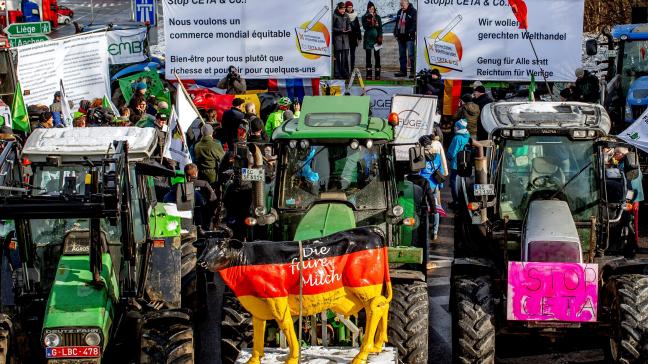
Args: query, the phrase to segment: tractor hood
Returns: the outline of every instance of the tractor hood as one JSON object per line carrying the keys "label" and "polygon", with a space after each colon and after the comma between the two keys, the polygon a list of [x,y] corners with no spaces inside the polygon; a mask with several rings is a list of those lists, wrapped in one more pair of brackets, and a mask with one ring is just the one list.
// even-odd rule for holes
{"label": "tractor hood", "polygon": [[119,295],[117,283],[110,254],[105,253],[102,258],[103,266],[101,275],[105,286],[101,288],[94,287],[89,284],[92,280],[92,275],[89,269],[89,255],[63,255],[60,259],[55,279],[52,286],[45,315],[43,329],[82,327],[92,327],[99,328],[103,333],[105,338],[109,336],[109,331],[113,317],[114,303]]}
{"label": "tractor hood", "polygon": [[355,218],[353,210],[346,204],[337,202],[331,203],[319,203],[312,206],[300,222],[296,230],[295,236],[293,240],[305,240],[318,238],[349,229],[355,228]]}

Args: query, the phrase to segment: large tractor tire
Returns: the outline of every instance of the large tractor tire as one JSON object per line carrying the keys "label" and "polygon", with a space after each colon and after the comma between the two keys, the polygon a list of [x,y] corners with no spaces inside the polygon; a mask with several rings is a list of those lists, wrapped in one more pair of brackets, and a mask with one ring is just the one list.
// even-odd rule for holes
{"label": "large tractor tire", "polygon": [[467,277],[461,276],[455,278],[453,284],[452,310],[453,362],[464,364],[486,364],[495,362],[495,338],[496,334],[494,322],[494,307],[492,298],[490,278],[486,276],[474,277]]}
{"label": "large tractor tire", "polygon": [[607,352],[611,362],[627,364],[648,362],[648,310],[648,276],[636,274],[612,276],[606,284],[606,290],[610,312],[610,316],[612,331]]}
{"label": "large tractor tire", "polygon": [[190,309],[195,316],[204,311],[204,300],[198,292],[199,287],[198,282],[198,277],[196,269],[197,255],[197,250],[193,243],[194,242],[184,242],[181,247],[181,308]]}
{"label": "large tractor tire", "polygon": [[154,313],[150,315],[146,318],[142,328],[142,334],[140,348],[140,364],[194,364],[194,341],[192,324],[190,316],[186,313],[179,310],[167,310]]}
{"label": "large tractor tire", "polygon": [[241,305],[238,300],[230,290],[226,287],[223,297],[221,328],[221,360],[222,364],[231,364],[235,363],[242,349],[251,348],[253,343],[253,336],[252,317]]}
{"label": "large tractor tire", "polygon": [[393,297],[390,304],[388,324],[388,331],[389,343],[398,349],[398,357],[399,363],[406,364],[428,363],[428,300],[427,283],[419,281],[411,281],[409,282],[392,282]]}

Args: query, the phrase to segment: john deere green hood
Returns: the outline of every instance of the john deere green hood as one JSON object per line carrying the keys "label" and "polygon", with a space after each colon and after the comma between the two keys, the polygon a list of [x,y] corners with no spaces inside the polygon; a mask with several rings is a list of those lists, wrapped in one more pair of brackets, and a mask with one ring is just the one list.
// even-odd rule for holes
{"label": "john deere green hood", "polygon": [[323,237],[334,233],[354,228],[356,227],[354,214],[352,209],[344,203],[323,203],[313,205],[300,222],[296,230],[294,240],[305,240]]}

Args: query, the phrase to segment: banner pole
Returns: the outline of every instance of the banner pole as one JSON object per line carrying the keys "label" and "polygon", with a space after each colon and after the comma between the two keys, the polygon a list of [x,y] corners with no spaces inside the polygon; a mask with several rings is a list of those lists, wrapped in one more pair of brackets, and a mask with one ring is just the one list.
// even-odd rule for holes
{"label": "banner pole", "polygon": [[207,123],[203,120],[202,116],[199,111],[196,107],[191,98],[186,90],[177,73],[173,73],[184,95],[189,101],[190,104],[198,116],[202,124],[204,125]]}
{"label": "banner pole", "polygon": [[530,43],[532,50],[534,54],[542,75],[544,82],[546,86],[551,99],[551,101],[555,101],[553,93],[550,87],[549,86],[547,78],[541,65],[540,66],[539,58],[532,41],[527,28],[525,28],[525,31],[527,35],[527,37]]}

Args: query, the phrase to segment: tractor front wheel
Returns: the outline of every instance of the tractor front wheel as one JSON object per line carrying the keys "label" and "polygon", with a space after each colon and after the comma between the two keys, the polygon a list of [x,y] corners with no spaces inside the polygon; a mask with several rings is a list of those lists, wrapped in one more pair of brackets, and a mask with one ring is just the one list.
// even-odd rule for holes
{"label": "tractor front wheel", "polygon": [[611,277],[607,284],[606,292],[609,298],[610,316],[612,331],[607,352],[611,362],[627,364],[638,363],[644,363],[648,361],[648,349],[645,344],[648,339],[648,313],[646,309],[648,305],[648,276],[637,274],[625,274]]}
{"label": "tractor front wheel", "polygon": [[221,362],[224,364],[232,364],[236,362],[241,350],[247,348],[251,348],[253,343],[253,338],[252,317],[242,306],[238,300],[227,287],[223,295],[221,330]]}
{"label": "tractor front wheel", "polygon": [[140,364],[194,364],[194,341],[192,324],[190,315],[180,310],[165,310],[149,314],[142,327],[142,333],[140,351]]}
{"label": "tractor front wheel", "polygon": [[453,362],[462,364],[467,363],[488,364],[495,363],[495,338],[496,334],[494,322],[494,310],[491,292],[491,282],[488,276],[472,277],[455,277],[453,284],[452,315]]}
{"label": "tractor front wheel", "polygon": [[406,364],[428,363],[428,299],[427,286],[426,282],[416,281],[409,282],[392,282],[393,297],[390,304],[388,324],[388,331],[389,343],[398,349],[398,357],[399,363]]}

